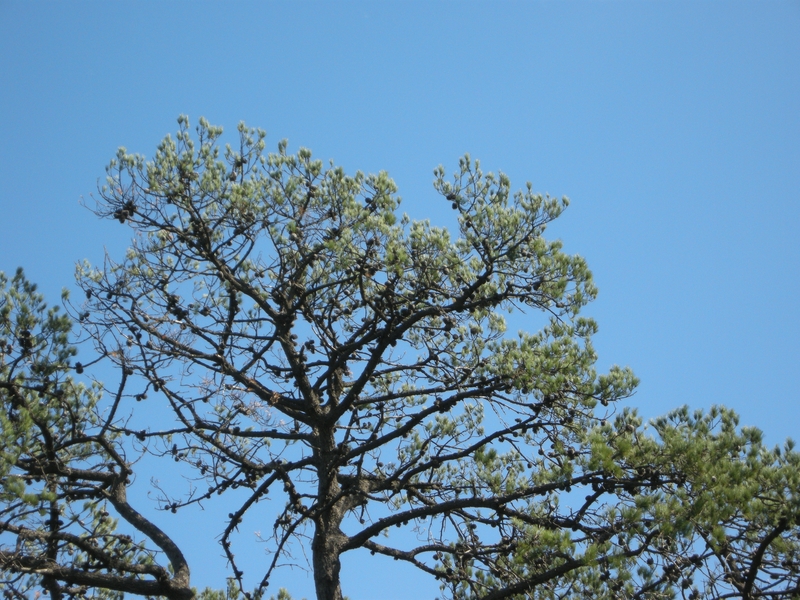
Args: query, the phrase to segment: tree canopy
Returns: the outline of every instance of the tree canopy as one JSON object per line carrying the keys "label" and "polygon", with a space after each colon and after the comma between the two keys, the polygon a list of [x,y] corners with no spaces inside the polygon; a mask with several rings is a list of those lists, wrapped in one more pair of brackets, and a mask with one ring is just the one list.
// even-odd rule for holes
{"label": "tree canopy", "polygon": [[[634,411],[615,409],[615,402],[632,394],[637,382],[630,369],[617,367],[598,375],[591,340],[597,325],[579,311],[597,295],[587,263],[543,235],[568,204],[534,192],[531,185],[514,194],[508,177],[485,172],[466,156],[453,177],[436,168],[434,188],[455,213],[457,233],[400,214],[396,186],[386,173],[351,175],[313,159],[310,151],[265,153],[264,132],[240,125],[238,147],[219,148],[220,129],[201,120],[194,139],[183,116],[176,138],[166,137],[150,162],[121,148],[100,191],[96,213],[134,229],[134,242],[122,261],[109,257],[101,268],[80,264],[78,276],[86,301],[73,310],[102,358],[118,366],[122,382],[104,412],[97,409],[98,393],[65,380],[72,413],[65,453],[36,448],[36,470],[23,458],[4,454],[3,488],[33,486],[42,511],[68,511],[84,497],[96,524],[81,534],[75,521],[53,527],[54,516],[27,524],[9,496],[3,496],[3,532],[37,538],[32,550],[3,549],[3,569],[22,581],[39,582],[56,597],[76,583],[54,566],[69,565],[67,539],[124,539],[101,528],[98,510],[107,504],[165,554],[172,570],[157,566],[160,557],[141,544],[113,555],[115,563],[81,559],[85,569],[104,568],[120,582],[106,586],[95,577],[88,587],[177,597],[188,590],[188,566],[171,540],[124,501],[125,480],[132,467],[124,451],[147,452],[179,463],[196,485],[182,497],[164,489],[159,506],[171,513],[225,496],[231,509],[219,539],[238,589],[262,593],[306,539],[318,600],[341,600],[341,556],[360,549],[390,557],[436,577],[448,598],[772,598],[798,595],[798,456],[791,448],[767,450],[757,429],[738,429],[736,415],[722,408],[704,414],[682,409],[645,427]],[[33,360],[22,348],[3,373],[3,406],[14,406],[19,368],[49,363],[47,378],[69,371],[68,320],[57,317],[61,355]],[[235,554],[239,524],[267,516],[269,550],[261,563],[241,563]],[[4,441],[25,434],[41,444],[63,424],[45,415],[23,427],[10,418],[2,420]],[[525,311],[535,332],[507,332],[506,315]],[[140,408],[152,402],[169,406],[170,423],[150,421]],[[61,400],[51,395],[28,410],[57,411]],[[23,557],[55,565],[44,575],[26,565]],[[21,326],[8,319],[7,336],[20,337]],[[38,489],[29,479],[53,473]],[[70,495],[73,479],[81,494]]]}

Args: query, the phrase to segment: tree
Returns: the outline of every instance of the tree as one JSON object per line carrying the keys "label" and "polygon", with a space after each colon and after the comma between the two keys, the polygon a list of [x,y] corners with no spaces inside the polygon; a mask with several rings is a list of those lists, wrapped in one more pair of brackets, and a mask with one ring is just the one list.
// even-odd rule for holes
{"label": "tree", "polygon": [[[596,293],[584,259],[563,253],[559,242],[546,242],[541,233],[567,204],[526,191],[511,198],[508,178],[485,175],[466,157],[452,185],[438,168],[435,186],[458,214],[461,238],[451,242],[448,231],[396,216],[395,184],[385,175],[347,177],[340,168],[326,169],[304,149],[292,157],[282,142],[278,154],[263,156],[263,133],[240,126],[240,150],[228,149],[223,162],[214,143],[222,131],[201,121],[195,146],[184,118],[176,141],[165,139],[151,164],[122,150],[111,166],[98,213],[134,226],[139,235],[124,262],[81,274],[95,337],[104,352],[146,379],[146,386],[168,398],[180,426],[169,428],[175,455],[197,467],[209,479],[209,492],[169,504],[179,507],[236,486],[252,492],[232,513],[221,541],[237,578],[242,573],[229,546],[231,534],[248,510],[270,490],[282,485],[288,502],[275,525],[275,552],[261,582],[266,584],[287,542],[312,524],[312,562],[318,599],[340,599],[340,555],[360,547],[405,561],[439,578],[473,580],[457,568],[468,549],[489,566],[514,547],[517,515],[529,512],[526,503],[572,481],[570,454],[592,420],[592,408],[630,394],[635,377],[623,368],[597,378],[590,339],[595,323],[576,315]],[[506,337],[503,311],[522,306],[544,312],[551,318],[540,333]],[[405,548],[385,544],[379,534],[407,524],[427,531],[420,546]],[[497,534],[492,542],[478,543],[478,524],[492,525]],[[484,426],[484,412],[492,412],[490,428]],[[558,522],[556,508],[544,518]],[[556,452],[535,451],[554,443]]]}
{"label": "tree", "polygon": [[[184,116],[176,139],[165,138],[151,163],[120,148],[101,190],[96,213],[132,227],[136,238],[123,261],[78,268],[86,303],[75,311],[102,356],[117,364],[125,379],[101,428],[105,437],[182,464],[195,483],[186,496],[164,488],[160,506],[171,513],[224,495],[232,508],[219,538],[233,574],[233,596],[245,589],[244,568],[233,553],[238,527],[247,519],[263,519],[262,506],[272,506],[270,550],[254,587],[259,596],[298,542],[307,537],[318,600],[340,599],[341,556],[362,549],[404,562],[437,578],[451,598],[568,598],[785,597],[797,592],[797,454],[765,450],[754,430],[736,431],[734,415],[721,409],[706,416],[679,412],[653,425],[657,436],[649,436],[633,411],[614,413],[614,402],[633,393],[637,381],[629,369],[616,367],[598,376],[591,339],[597,325],[579,312],[597,293],[585,261],[544,238],[545,228],[568,204],[527,190],[513,194],[507,176],[486,174],[466,156],[451,182],[438,167],[434,185],[458,221],[458,239],[439,227],[397,216],[396,187],[387,174],[350,176],[334,165],[326,169],[304,149],[291,156],[282,141],[277,154],[265,154],[264,133],[239,125],[239,148],[218,148],[221,130],[201,120],[194,141]],[[508,334],[504,314],[525,311],[539,332]],[[159,401],[171,409],[171,423],[147,421],[139,407]]]}
{"label": "tree", "polygon": [[[113,413],[105,418],[97,409],[100,392],[98,385],[85,386],[71,378],[71,371],[83,372],[81,363],[70,364],[77,351],[68,344],[73,321],[56,308],[47,309],[42,297],[19,269],[10,282],[0,271],[0,448],[0,570],[4,576],[0,584],[7,598],[25,598],[36,586],[46,589],[52,600],[83,595],[90,589],[106,592],[129,592],[178,600],[192,597],[186,561],[171,539],[127,502],[126,490],[132,470],[116,433],[110,430]],[[155,550],[126,534],[116,532],[115,514],[141,533],[169,559],[169,569],[158,564]],[[124,376],[115,401],[119,401],[126,385]]]}

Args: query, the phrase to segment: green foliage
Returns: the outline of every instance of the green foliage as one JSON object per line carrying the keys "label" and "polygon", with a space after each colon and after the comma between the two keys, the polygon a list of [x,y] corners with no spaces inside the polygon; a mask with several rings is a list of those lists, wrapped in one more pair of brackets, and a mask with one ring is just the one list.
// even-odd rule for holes
{"label": "green foliage", "polygon": [[[234,578],[229,578],[227,584],[225,591],[206,588],[196,596],[197,600],[258,600],[263,597],[259,592],[249,593],[243,593]],[[270,596],[270,600],[292,600],[292,597],[285,588],[280,588],[278,592],[277,596]]]}
{"label": "green foliage", "polygon": [[[482,586],[453,585],[452,596],[458,598],[680,598],[796,598],[800,571],[800,506],[798,502],[798,455],[790,448],[768,450],[762,445],[760,432],[751,428],[737,429],[737,417],[729,410],[715,406],[708,414],[680,409],[650,424],[655,433],[649,435],[634,412],[624,411],[614,421],[587,432],[584,447],[588,450],[577,460],[576,470],[584,474],[572,478],[588,490],[583,499],[576,490],[570,501],[570,515],[561,528],[542,522],[542,507],[532,504],[521,531],[525,532],[503,560],[496,561],[481,580]],[[590,508],[602,496],[609,498],[600,511]],[[480,560],[469,560],[472,570]]]}

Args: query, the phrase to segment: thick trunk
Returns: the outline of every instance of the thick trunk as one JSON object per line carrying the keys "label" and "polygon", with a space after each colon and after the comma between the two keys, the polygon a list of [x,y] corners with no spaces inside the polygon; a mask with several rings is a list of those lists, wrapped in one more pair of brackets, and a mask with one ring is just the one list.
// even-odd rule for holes
{"label": "thick trunk", "polygon": [[312,544],[314,576],[317,600],[342,600],[342,594],[340,584],[340,569],[339,544],[331,541],[339,537],[341,533],[324,532],[318,523]]}
{"label": "thick trunk", "polygon": [[343,600],[340,584],[340,552],[347,539],[340,528],[344,515],[343,503],[339,495],[341,491],[336,474],[338,470],[336,445],[332,429],[319,431],[318,464],[318,505],[321,510],[315,518],[315,529],[312,544],[313,566],[317,600]]}

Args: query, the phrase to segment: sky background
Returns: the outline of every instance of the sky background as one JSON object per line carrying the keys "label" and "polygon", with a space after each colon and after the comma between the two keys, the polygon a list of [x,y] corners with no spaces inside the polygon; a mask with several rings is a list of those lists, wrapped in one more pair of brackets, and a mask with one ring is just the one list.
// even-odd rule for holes
{"label": "sky background", "polygon": [[[100,220],[84,208],[119,145],[149,157],[183,112],[196,124],[200,115],[234,133],[239,120],[268,131],[268,149],[288,137],[291,151],[303,146],[353,172],[387,170],[399,186],[403,209],[413,218],[448,225],[449,205],[432,189],[432,170],[441,163],[452,174],[464,152],[481,159],[483,169],[507,173],[516,189],[531,181],[535,190],[572,199],[571,206],[546,234],[563,240],[567,251],[587,257],[601,295],[584,313],[598,319],[599,371],[613,364],[631,365],[643,383],[630,403],[649,419],[684,404],[700,409],[723,403],[741,413],[742,423],[761,427],[770,445],[798,435],[800,350],[800,2],[263,2],[212,3],[200,2],[0,2],[0,269],[9,273],[21,265],[54,304],[62,287],[74,288],[74,264],[83,258],[99,264],[104,252],[121,259],[131,230]],[[412,573],[357,557],[345,561],[343,585],[351,600],[406,598],[435,596],[436,584]],[[165,529],[188,545],[196,586],[224,587],[225,567],[212,540],[206,545],[190,517],[159,515]],[[298,569],[274,584],[313,597],[311,579]]]}

